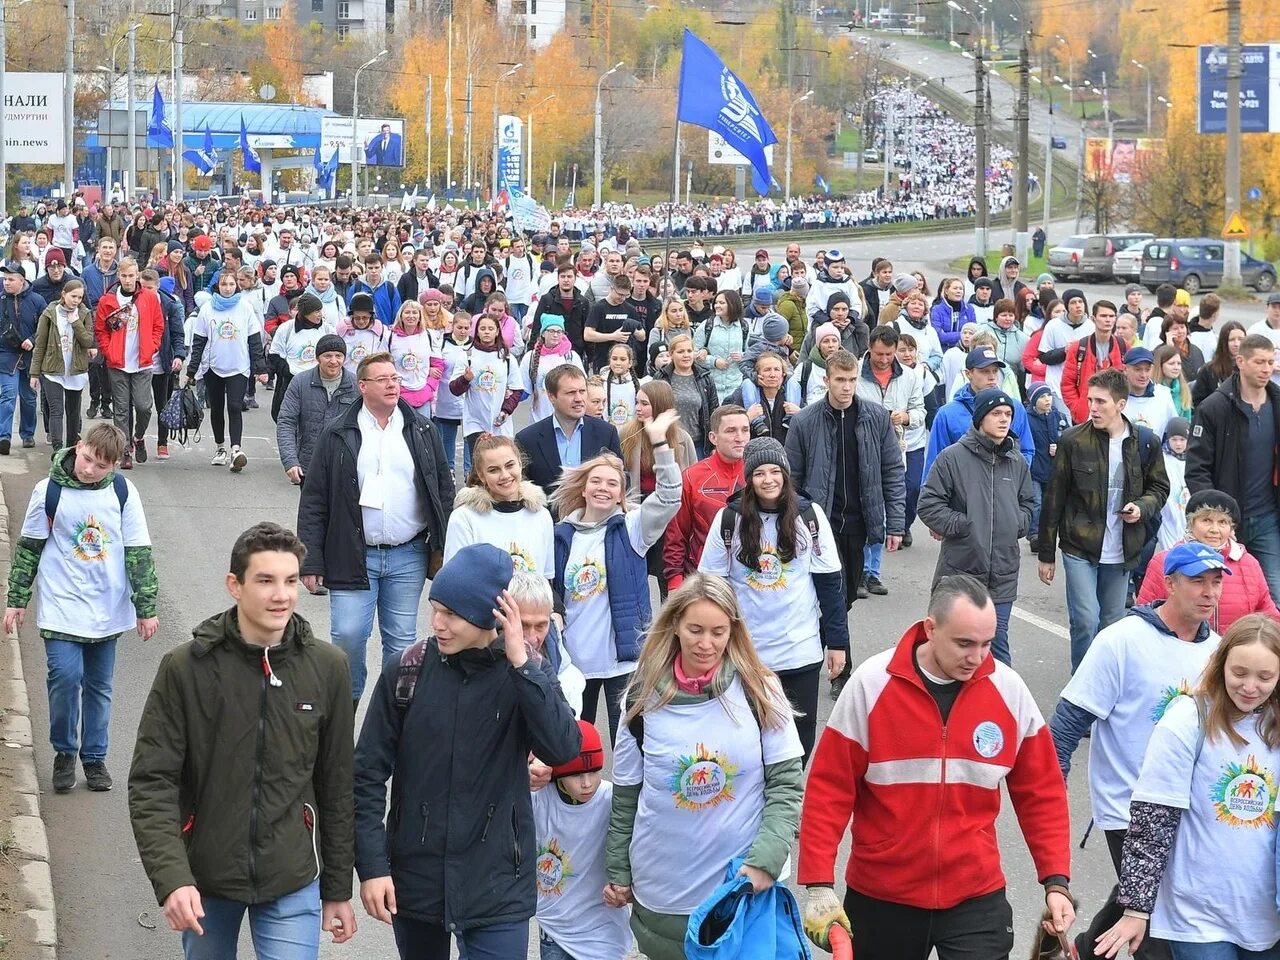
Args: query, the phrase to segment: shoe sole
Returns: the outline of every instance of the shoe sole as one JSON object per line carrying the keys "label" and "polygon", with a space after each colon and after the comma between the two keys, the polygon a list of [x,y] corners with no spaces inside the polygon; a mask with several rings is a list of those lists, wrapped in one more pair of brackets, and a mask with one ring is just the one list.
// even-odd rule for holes
{"label": "shoe sole", "polygon": [[242,453],[237,453],[232,459],[230,465],[231,472],[237,473],[242,471],[247,464],[247,456]]}
{"label": "shoe sole", "polygon": [[100,785],[95,786],[93,785],[87,785],[87,789],[92,792],[110,792],[113,788],[113,784],[104,786]]}

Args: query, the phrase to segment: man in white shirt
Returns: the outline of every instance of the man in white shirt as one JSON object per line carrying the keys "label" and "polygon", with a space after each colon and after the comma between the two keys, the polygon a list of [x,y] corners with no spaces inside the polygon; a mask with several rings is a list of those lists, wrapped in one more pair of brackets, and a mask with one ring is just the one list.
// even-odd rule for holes
{"label": "man in white shirt", "polygon": [[[1259,334],[1267,337],[1280,349],[1280,291],[1274,291],[1268,295],[1265,318],[1247,329],[1248,334]],[[1280,366],[1272,376],[1272,381],[1280,386]]]}
{"label": "man in white shirt", "polygon": [[305,586],[312,592],[325,585],[330,591],[332,640],[348,654],[353,697],[358,703],[366,681],[366,650],[376,611],[383,648],[382,666],[416,640],[418,610],[427,575],[429,555],[441,551],[454,498],[454,482],[439,434],[433,424],[400,399],[400,379],[391,356],[384,352],[367,356],[357,368],[356,378],[361,397],[318,440],[304,480],[299,507],[299,536],[308,548],[301,570]]}
{"label": "man in white shirt", "polygon": [[521,326],[528,310],[533,301],[539,276],[538,265],[535,257],[526,252],[525,237],[518,235],[513,240],[509,256],[503,260],[504,290],[507,296],[510,313]]}
{"label": "man in white shirt", "polygon": [[1144,347],[1138,346],[1129,349],[1124,356],[1124,369],[1130,392],[1125,412],[1135,424],[1147,427],[1162,441],[1169,420],[1178,415],[1169,387],[1153,382],[1154,358],[1152,352]]}

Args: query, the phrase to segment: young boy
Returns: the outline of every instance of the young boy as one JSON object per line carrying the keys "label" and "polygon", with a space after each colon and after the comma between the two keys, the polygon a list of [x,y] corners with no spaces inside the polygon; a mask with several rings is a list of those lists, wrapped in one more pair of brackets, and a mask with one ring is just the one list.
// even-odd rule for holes
{"label": "young boy", "polygon": [[379,323],[388,329],[394,324],[401,305],[400,295],[395,285],[383,279],[383,262],[377,254],[371,254],[362,261],[364,265],[364,278],[352,284],[348,297],[348,309],[352,299],[356,293],[363,292],[370,294],[373,301],[375,316]]}
{"label": "young boy", "polygon": [[633,944],[628,909],[605,906],[600,896],[606,882],[604,863],[613,785],[600,777],[605,757],[600,736],[593,724],[578,720],[583,743],[579,755],[567,763],[552,768],[550,785],[535,788],[532,798],[537,849],[535,872],[541,960],[624,960]]}
{"label": "young boy", "polygon": [[974,292],[968,300],[973,307],[976,322],[980,324],[992,322],[994,314],[993,285],[991,280],[985,277],[980,277],[974,283]]}
{"label": "young boy", "polygon": [[1045,488],[1048,484],[1052,470],[1052,458],[1056,455],[1057,443],[1062,432],[1070,426],[1065,417],[1055,405],[1052,390],[1043,380],[1032,384],[1027,404],[1028,420],[1035,444],[1035,454],[1031,466],[1031,472],[1035,501],[1028,537],[1031,553],[1036,553],[1038,545],[1039,516]]}
{"label": "young boy", "polygon": [[55,755],[52,783],[56,793],[68,793],[76,784],[75,761],[79,752],[89,790],[100,792],[112,789],[112,779],[105,767],[117,639],[133,627],[144,642],[157,632],[156,602],[158,586],[147,526],[138,490],[116,469],[127,448],[124,433],[112,424],[98,423],[73,447],[56,452],[48,477],[37,483],[31,495],[11,568],[4,626],[8,633],[21,627],[34,585],[40,587],[37,624],[46,649],[50,736]]}

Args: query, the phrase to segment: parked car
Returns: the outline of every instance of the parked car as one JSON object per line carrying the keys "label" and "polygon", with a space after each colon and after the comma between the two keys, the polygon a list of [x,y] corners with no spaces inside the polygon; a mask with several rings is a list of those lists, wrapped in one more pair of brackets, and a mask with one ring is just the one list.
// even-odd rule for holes
{"label": "parked car", "polygon": [[863,150],[863,159],[864,163],[879,163],[881,158],[879,151],[875,148],[868,148]]}
{"label": "parked car", "polygon": [[[1183,239],[1157,240],[1148,243],[1143,252],[1140,281],[1148,290],[1154,292],[1159,285],[1166,282],[1181,287],[1194,296],[1203,289],[1220,286],[1224,271],[1224,241],[1212,238],[1187,238]],[[1252,257],[1241,251],[1241,275],[1243,284],[1262,292],[1270,291],[1276,284],[1276,268],[1271,264]]]}
{"label": "parked car", "polygon": [[1112,262],[1112,278],[1114,282],[1123,283],[1137,282],[1140,278],[1143,252],[1150,240],[1140,240],[1115,253]]}
{"label": "parked car", "polygon": [[1069,237],[1065,242],[1050,249],[1048,257],[1048,270],[1060,282],[1076,276],[1093,282],[1113,276],[1113,259],[1116,253],[1139,241],[1155,239],[1152,233],[1128,233],[1090,234]]}

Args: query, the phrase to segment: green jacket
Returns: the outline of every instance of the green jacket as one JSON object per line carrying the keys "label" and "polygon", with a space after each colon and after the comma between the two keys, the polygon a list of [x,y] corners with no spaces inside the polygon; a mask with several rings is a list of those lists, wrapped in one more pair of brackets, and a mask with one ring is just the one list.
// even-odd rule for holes
{"label": "green jacket", "polygon": [[[1059,439],[1050,478],[1043,495],[1038,542],[1039,562],[1054,564],[1059,544],[1063,553],[1098,564],[1101,554],[1107,522],[1109,435],[1087,421],[1065,431]],[[1121,446],[1124,478],[1119,508],[1131,502],[1140,507],[1142,522],[1121,524],[1125,570],[1135,568],[1149,535],[1148,525],[1160,514],[1171,491],[1159,440],[1149,429],[1140,428],[1126,418],[1130,431]]]}
{"label": "green jacket", "polygon": [[[63,352],[57,330],[57,303],[50,303],[40,315],[30,369],[30,377],[37,377],[43,374],[62,375],[65,371]],[[92,320],[87,309],[83,305],[78,308],[78,314],[73,326],[72,358],[71,367],[72,374],[87,372],[90,360],[88,350],[96,346]]]}
{"label": "green jacket", "polygon": [[[130,818],[142,862],[161,905],[173,890],[193,883],[203,894],[250,904],[270,902],[319,880],[322,901],[350,900],[354,862],[353,794],[353,711],[347,659],[340,649],[315,637],[305,620],[294,613],[280,644],[267,650],[248,645],[241,637],[235,608],[206,620],[193,630],[194,639],[171,650],[160,664],[140,722],[128,785]],[[280,686],[271,686],[268,669],[280,680]]]}
{"label": "green jacket", "polygon": [[[798,758],[764,766],[764,809],[759,831],[745,858],[745,863],[763,870],[776,879],[782,871],[797,835],[803,791],[803,759]],[[630,848],[642,785],[615,785],[605,855],[608,880],[613,884],[630,885],[632,881]],[[726,688],[736,673],[731,662],[725,658],[711,687],[701,695],[676,692],[671,702],[675,704],[690,704],[708,701]],[[667,683],[675,684],[674,675],[669,675]]]}
{"label": "green jacket", "polygon": [[787,320],[789,332],[792,339],[792,350],[799,351],[807,333],[809,324],[806,308],[805,300],[789,289],[776,303],[775,310]]}

